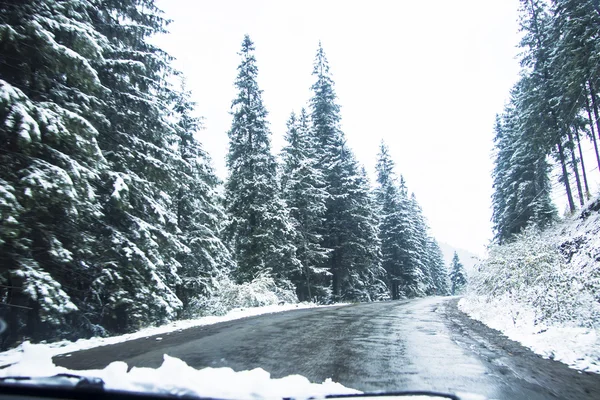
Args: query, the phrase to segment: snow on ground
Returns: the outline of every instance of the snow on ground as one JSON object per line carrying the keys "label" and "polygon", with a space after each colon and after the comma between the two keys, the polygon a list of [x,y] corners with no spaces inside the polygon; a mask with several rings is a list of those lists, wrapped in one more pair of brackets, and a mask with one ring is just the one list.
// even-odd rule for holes
{"label": "snow on ground", "polygon": [[467,294],[459,303],[459,308],[470,316],[503,333],[511,339],[519,342],[544,357],[560,361],[576,369],[600,373],[600,304],[598,300],[600,293],[600,195],[587,203],[580,212],[542,232],[531,229],[526,230],[510,243],[490,247],[488,259],[482,261],[476,273],[471,277]]}
{"label": "snow on ground", "polygon": [[503,299],[487,302],[477,298],[464,298],[459,301],[459,309],[467,314],[472,318],[481,321],[489,327],[500,331],[510,339],[518,342],[545,358],[553,359],[564,363],[575,369],[591,372],[600,373],[600,329],[596,329],[579,327],[536,325],[533,313],[525,307],[521,307],[520,311],[511,315],[505,311],[518,309],[514,304],[507,304],[507,300]]}
{"label": "snow on ground", "polygon": [[[310,383],[307,378],[299,375],[292,375],[278,379],[272,379],[269,373],[260,368],[236,372],[229,368],[206,368],[198,370],[191,367],[179,359],[165,355],[163,363],[159,368],[133,368],[129,371],[126,363],[118,361],[112,363],[102,370],[72,371],[53,365],[52,358],[55,349],[47,345],[38,345],[25,343],[21,346],[22,351],[18,362],[0,371],[0,376],[28,376],[38,378],[28,382],[32,384],[51,383],[48,379],[43,378],[66,373],[82,376],[99,378],[103,380],[105,389],[180,395],[188,395],[212,398],[252,400],[263,399],[279,399],[284,398],[307,399],[311,397],[323,397],[329,394],[352,394],[361,392],[346,387],[329,379],[321,384]],[[54,378],[56,384],[75,384],[67,378]],[[28,381],[19,381],[26,385]]]}
{"label": "snow on ground", "polygon": [[[133,333],[109,337],[96,337],[88,339],[81,339],[74,342],[65,340],[45,345],[53,356],[84,350],[96,347],[109,345],[146,337],[165,334],[194,327],[215,324],[221,322],[229,321],[252,316],[304,308],[324,307],[309,303],[300,303],[298,304],[272,305],[268,306],[248,308],[240,308],[232,310],[224,316],[209,316],[196,319],[176,321],[159,327],[149,327]],[[20,359],[23,352],[23,344],[15,348],[0,353],[0,367],[8,365],[16,362]],[[337,306],[343,304],[334,304]]]}

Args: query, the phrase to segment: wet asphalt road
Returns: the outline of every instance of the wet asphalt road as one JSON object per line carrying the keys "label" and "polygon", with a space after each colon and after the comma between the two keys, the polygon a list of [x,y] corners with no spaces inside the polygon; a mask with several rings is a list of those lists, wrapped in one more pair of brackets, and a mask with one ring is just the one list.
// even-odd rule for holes
{"label": "wet asphalt road", "polygon": [[300,373],[313,382],[321,382],[328,378],[361,391],[433,390],[452,393],[467,392],[499,399],[600,399],[600,375],[578,372],[558,362],[544,359],[458,311],[455,298],[427,298],[421,299],[300,310],[248,318],[161,335],[162,340],[151,337],[55,357],[55,364],[74,369],[102,368],[115,360],[126,361],[130,366],[159,367],[165,353],[181,359],[196,368],[225,366],[240,370],[260,367],[270,372],[273,378]]}

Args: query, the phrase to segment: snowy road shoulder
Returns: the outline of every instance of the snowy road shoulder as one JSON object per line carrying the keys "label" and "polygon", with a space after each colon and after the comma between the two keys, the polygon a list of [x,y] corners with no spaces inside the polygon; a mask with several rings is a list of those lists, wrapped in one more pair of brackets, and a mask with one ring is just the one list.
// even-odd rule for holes
{"label": "snowy road shoulder", "polygon": [[[299,375],[292,375],[274,380],[268,372],[258,368],[251,370],[236,372],[230,368],[212,368],[194,369],[179,359],[165,355],[162,365],[158,368],[131,368],[128,372],[128,364],[117,361],[100,370],[71,371],[54,365],[52,361],[53,351],[49,346],[23,343],[18,362],[0,371],[0,377],[27,376],[40,379],[46,384],[57,384],[70,386],[67,378],[46,378],[61,374],[69,374],[103,379],[105,390],[120,390],[138,392],[198,396],[208,398],[237,399],[275,399],[288,398],[305,399],[324,396],[330,394],[353,394],[362,392],[346,387],[329,379],[320,384],[311,383],[307,378]],[[36,384],[35,379],[29,383]]]}
{"label": "snowy road shoulder", "polygon": [[519,343],[545,358],[551,359],[562,362],[572,368],[583,371],[600,373],[600,331],[596,329],[562,326],[546,326],[534,323],[534,313],[524,307],[498,299],[491,302],[487,302],[475,296],[470,296],[460,300],[458,304],[459,309],[474,319],[480,321],[489,327],[500,331],[510,339]]}
{"label": "snowy road shoulder", "polygon": [[[176,332],[195,327],[209,325],[248,317],[300,309],[323,307],[330,307],[328,306],[320,306],[310,303],[301,303],[297,304],[273,305],[260,307],[237,309],[232,310],[224,316],[209,316],[196,319],[176,321],[168,324],[156,327],[149,327],[136,332],[117,336],[105,337],[96,337],[88,339],[81,339],[74,342],[66,340],[43,345],[50,353],[52,357],[59,355],[93,348],[103,346],[115,344],[137,339]],[[0,367],[12,364],[19,361],[23,353],[23,343],[15,348],[0,353]],[[344,304],[335,304],[336,307]]]}

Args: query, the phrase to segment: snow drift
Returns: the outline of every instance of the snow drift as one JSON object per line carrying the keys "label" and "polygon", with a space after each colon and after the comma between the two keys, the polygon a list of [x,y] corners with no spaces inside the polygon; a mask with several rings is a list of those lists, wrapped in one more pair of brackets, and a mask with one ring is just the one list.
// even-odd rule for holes
{"label": "snow drift", "polygon": [[459,305],[462,310],[471,316],[504,333],[510,338],[520,342],[542,356],[559,360],[575,368],[600,373],[600,330],[598,326],[600,317],[600,197],[592,201],[577,215],[551,228],[541,232],[533,228],[527,229],[512,242],[501,246],[495,245],[491,247],[488,259],[482,262],[471,278],[468,293]]}

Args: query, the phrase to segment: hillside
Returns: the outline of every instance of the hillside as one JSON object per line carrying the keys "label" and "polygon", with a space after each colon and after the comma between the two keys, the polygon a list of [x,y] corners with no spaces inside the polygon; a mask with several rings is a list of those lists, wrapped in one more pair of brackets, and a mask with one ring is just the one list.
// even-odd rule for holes
{"label": "hillside", "polygon": [[492,247],[488,258],[481,263],[480,272],[472,276],[466,297],[460,303],[460,308],[474,318],[518,341],[545,357],[559,360],[576,368],[600,373],[600,348],[598,323],[600,315],[600,196],[591,201],[576,215],[544,231],[527,229],[511,243]]}

